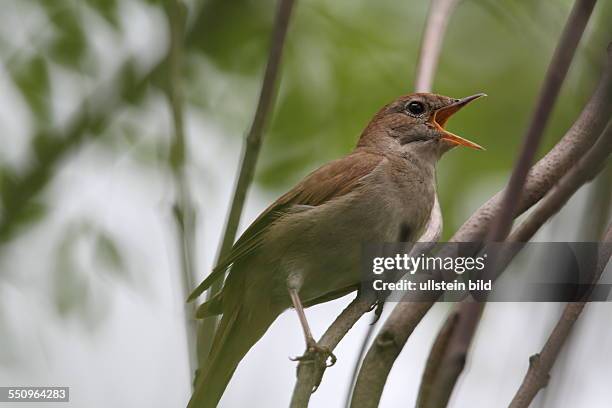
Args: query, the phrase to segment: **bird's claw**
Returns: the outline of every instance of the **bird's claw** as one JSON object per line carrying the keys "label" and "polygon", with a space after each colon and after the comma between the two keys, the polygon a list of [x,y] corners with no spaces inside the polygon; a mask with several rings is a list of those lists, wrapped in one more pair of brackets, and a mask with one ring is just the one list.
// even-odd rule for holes
{"label": "bird's claw", "polygon": [[326,368],[333,366],[337,362],[337,358],[329,348],[325,346],[321,346],[314,342],[308,345],[306,352],[301,356],[290,358],[291,361],[313,361],[317,360],[324,361]]}

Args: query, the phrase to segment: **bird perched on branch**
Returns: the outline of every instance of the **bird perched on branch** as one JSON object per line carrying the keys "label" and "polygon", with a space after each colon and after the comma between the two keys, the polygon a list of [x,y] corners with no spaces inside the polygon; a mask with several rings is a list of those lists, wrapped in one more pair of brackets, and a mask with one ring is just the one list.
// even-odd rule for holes
{"label": "bird perched on branch", "polygon": [[331,353],[318,346],[310,330],[304,311],[305,307],[338,298],[359,288],[361,246],[362,242],[393,242],[401,234],[409,241],[416,241],[427,223],[435,198],[435,166],[441,155],[457,145],[483,149],[478,145],[445,130],[445,124],[451,115],[483,94],[457,99],[429,93],[415,93],[399,97],[379,110],[362,133],[356,147],[349,155],[320,167],[272,204],[257,218],[237,241],[230,252],[189,297],[193,300],[207,289],[229,269],[222,291],[198,308],[197,318],[222,314],[207,361],[198,376],[189,408],[212,408],[216,406],[237,366],[244,356],[282,312],[290,307],[296,309],[306,340],[306,358],[313,353]]}

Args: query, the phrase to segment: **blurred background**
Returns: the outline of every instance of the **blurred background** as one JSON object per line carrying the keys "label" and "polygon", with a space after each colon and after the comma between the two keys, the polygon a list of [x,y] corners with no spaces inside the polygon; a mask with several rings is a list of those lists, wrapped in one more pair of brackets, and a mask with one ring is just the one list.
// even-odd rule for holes
{"label": "blurred background", "polygon": [[[191,393],[178,236],[172,211],[177,191],[172,169],[173,129],[166,58],[170,42],[167,3],[160,0],[0,0],[0,351],[0,386],[71,386],[71,407],[184,407]],[[426,1],[298,0],[287,38],[277,101],[266,135],[241,226],[241,231],[272,201],[315,167],[349,152],[367,121],[384,103],[412,90],[416,58],[428,7]],[[437,176],[447,239],[478,206],[506,183],[547,65],[571,6],[572,1],[464,0],[450,22],[433,90],[456,98],[482,92],[490,95],[454,117],[448,128],[488,148],[486,152],[457,149],[443,158]],[[276,2],[271,0],[187,0],[182,78],[186,143],[186,175],[196,211],[196,272],[205,277],[216,255],[245,134],[254,113],[266,59]],[[468,366],[450,405],[480,407],[502,406],[510,401],[527,367],[527,357],[539,349],[563,306],[555,304],[494,304],[487,309]],[[552,374],[552,381],[536,400],[540,407],[609,407],[612,364],[612,331],[609,324],[610,304],[590,305]],[[303,342],[296,315],[285,312],[241,364],[222,401],[221,407],[287,406],[294,381],[295,365],[286,358],[302,354]],[[587,101],[597,80],[611,32],[612,2],[601,1],[596,7],[566,81],[545,138],[542,153],[560,139]],[[545,241],[597,240],[601,222],[594,214],[609,211],[611,176],[609,167],[595,182],[581,190],[536,238]],[[385,408],[413,405],[428,350],[449,305],[439,303],[419,326],[393,369],[381,403]],[[312,407],[342,407],[358,348],[371,317],[366,316],[337,348],[338,364],[329,370],[312,400]],[[308,309],[314,332],[320,335],[351,297]]]}

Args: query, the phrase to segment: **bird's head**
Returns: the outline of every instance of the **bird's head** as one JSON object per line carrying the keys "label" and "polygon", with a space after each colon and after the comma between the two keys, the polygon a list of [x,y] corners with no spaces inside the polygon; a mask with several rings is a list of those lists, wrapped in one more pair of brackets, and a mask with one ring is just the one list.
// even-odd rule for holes
{"label": "bird's head", "polygon": [[477,144],[454,134],[446,130],[445,126],[449,118],[456,112],[471,102],[485,95],[481,93],[460,99],[429,93],[412,93],[398,98],[381,109],[370,122],[362,134],[358,143],[358,147],[373,147],[379,149],[401,152],[406,150],[427,152],[431,152],[437,157],[454,147],[460,145],[480,150],[485,150]]}

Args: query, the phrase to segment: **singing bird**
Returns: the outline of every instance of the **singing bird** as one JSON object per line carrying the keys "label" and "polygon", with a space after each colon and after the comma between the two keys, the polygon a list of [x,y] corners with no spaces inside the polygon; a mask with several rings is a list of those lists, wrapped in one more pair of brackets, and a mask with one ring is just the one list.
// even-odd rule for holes
{"label": "singing bird", "polygon": [[417,241],[427,222],[435,199],[435,169],[437,161],[445,152],[458,145],[483,149],[478,145],[447,131],[444,126],[451,115],[483,94],[457,99],[431,93],[413,93],[398,98],[378,111],[362,133],[354,150],[346,156],[318,168],[272,204],[255,220],[234,245],[231,251],[189,297],[191,301],[206,290],[229,269],[222,291],[200,306],[197,312],[198,318],[222,314],[209,355],[196,380],[195,390],[188,408],[212,408],[216,406],[240,361],[280,314],[291,306],[296,309],[306,340],[307,352],[329,352],[319,347],[313,337],[304,313],[304,307],[335,299],[359,288],[361,246],[362,242],[394,242],[401,234],[409,241]]}

